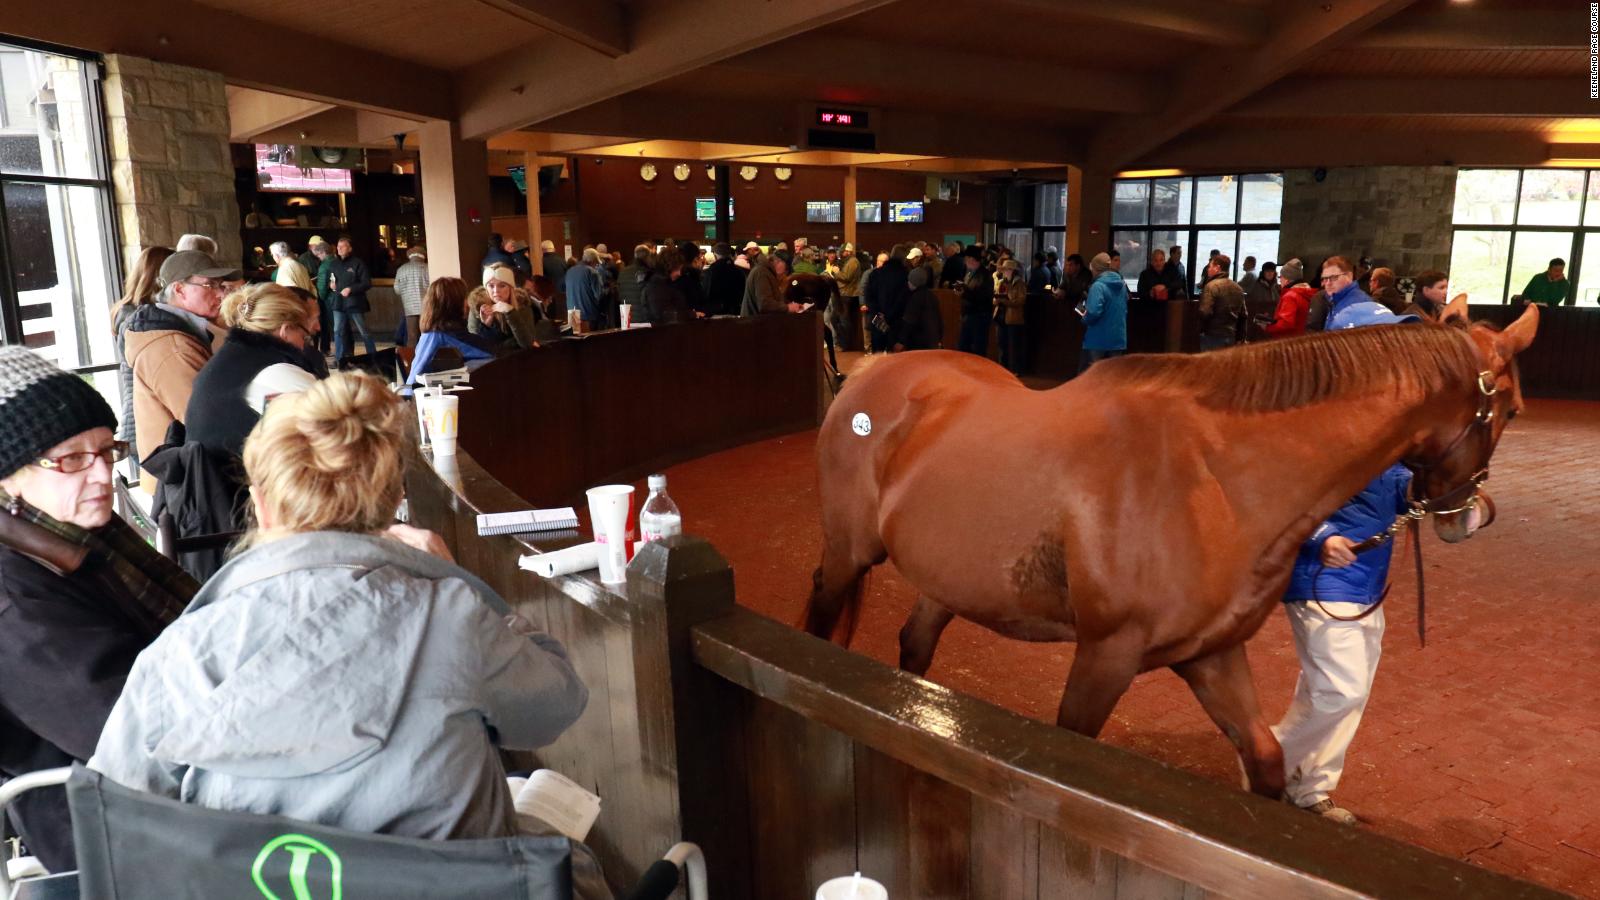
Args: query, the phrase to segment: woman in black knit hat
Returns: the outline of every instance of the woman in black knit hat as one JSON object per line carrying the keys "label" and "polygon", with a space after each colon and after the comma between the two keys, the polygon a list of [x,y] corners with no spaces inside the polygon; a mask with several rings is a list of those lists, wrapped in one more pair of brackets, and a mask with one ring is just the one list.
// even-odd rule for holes
{"label": "woman in black knit hat", "polygon": [[[89,759],[136,656],[180,613],[198,587],[193,580],[112,514],[112,464],[126,454],[128,445],[113,438],[117,422],[108,404],[84,381],[20,347],[0,347],[0,779]],[[9,811],[27,848],[52,873],[75,868],[68,810],[61,788],[26,793]]]}

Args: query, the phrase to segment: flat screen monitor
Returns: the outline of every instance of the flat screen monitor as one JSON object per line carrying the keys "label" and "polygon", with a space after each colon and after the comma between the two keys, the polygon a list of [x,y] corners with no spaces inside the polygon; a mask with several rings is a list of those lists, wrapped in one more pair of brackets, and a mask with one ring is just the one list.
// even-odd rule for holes
{"label": "flat screen monitor", "polygon": [[857,201],[855,205],[855,219],[857,223],[882,223],[882,201]]}
{"label": "flat screen monitor", "polygon": [[[716,222],[716,215],[715,198],[695,198],[695,217],[697,222]],[[730,197],[728,203],[728,217],[731,222],[734,218],[734,207],[733,198]]]}
{"label": "flat screen monitor", "polygon": [[526,166],[508,166],[508,173],[518,190],[523,194],[527,194],[526,171]]}
{"label": "flat screen monitor", "polygon": [[889,201],[889,223],[923,223],[923,201]]}
{"label": "flat screen monitor", "polygon": [[811,223],[841,223],[841,201],[806,201],[806,222]]}
{"label": "flat screen monitor", "polygon": [[352,173],[351,169],[319,167],[309,164],[316,160],[306,160],[307,167],[303,168],[296,156],[302,148],[297,145],[257,144],[255,148],[258,189],[264,191],[291,192],[352,192]]}

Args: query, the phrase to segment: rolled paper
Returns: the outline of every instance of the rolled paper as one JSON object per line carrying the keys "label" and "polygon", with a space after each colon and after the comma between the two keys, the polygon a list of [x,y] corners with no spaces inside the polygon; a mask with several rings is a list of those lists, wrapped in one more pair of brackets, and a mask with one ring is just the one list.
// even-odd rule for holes
{"label": "rolled paper", "polygon": [[527,555],[520,558],[519,567],[546,578],[552,578],[598,568],[599,562],[600,544],[590,542],[551,552]]}

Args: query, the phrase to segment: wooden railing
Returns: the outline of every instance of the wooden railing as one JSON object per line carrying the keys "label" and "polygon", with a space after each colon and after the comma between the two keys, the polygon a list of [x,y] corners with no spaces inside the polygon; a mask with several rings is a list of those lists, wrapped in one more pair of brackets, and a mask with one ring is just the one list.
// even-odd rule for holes
{"label": "wooden railing", "polygon": [[823,879],[860,870],[887,884],[893,897],[1033,898],[1083,896],[1189,897],[1198,889],[1232,897],[1554,897],[1549,891],[1356,829],[1341,828],[1290,808],[1023,717],[887,667],[736,606],[733,571],[708,543],[690,537],[644,546],[621,589],[597,583],[592,573],[547,580],[518,569],[517,558],[535,548],[513,537],[476,537],[474,515],[522,505],[464,454],[448,465],[415,468],[407,484],[412,521],[441,532],[461,564],[482,577],[526,617],[563,642],[591,694],[587,711],[557,742],[512,764],[558,769],[603,797],[602,814],[590,840],[615,887],[630,882],[674,840],[693,840],[705,847],[718,896],[807,899]]}

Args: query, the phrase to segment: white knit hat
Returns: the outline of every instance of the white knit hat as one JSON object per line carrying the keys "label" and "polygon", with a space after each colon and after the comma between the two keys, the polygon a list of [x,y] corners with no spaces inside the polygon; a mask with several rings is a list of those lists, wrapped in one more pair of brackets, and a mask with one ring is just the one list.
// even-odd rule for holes
{"label": "white knit hat", "polygon": [[491,281],[498,280],[514,288],[518,286],[514,270],[508,266],[502,265],[493,265],[485,268],[483,272],[483,285],[487,286]]}

